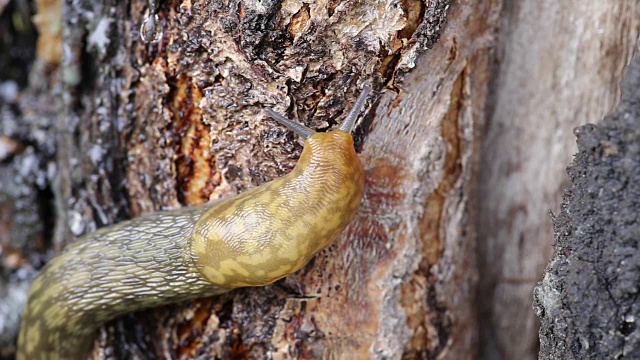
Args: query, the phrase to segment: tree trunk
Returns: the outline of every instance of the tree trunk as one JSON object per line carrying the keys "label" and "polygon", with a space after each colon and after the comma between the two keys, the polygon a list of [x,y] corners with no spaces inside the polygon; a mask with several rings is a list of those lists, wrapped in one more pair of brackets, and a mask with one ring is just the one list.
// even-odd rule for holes
{"label": "tree trunk", "polygon": [[[617,86],[640,33],[640,7],[634,1],[470,0],[284,1],[232,0],[157,1],[156,33],[150,23],[149,1],[0,0],[0,34],[0,71],[0,246],[3,272],[0,278],[0,357],[12,354],[19,309],[36,269],[68,243],[103,226],[154,211],[195,205],[244,191],[291,171],[301,149],[294,136],[260,113],[267,106],[321,131],[339,124],[363,83],[370,82],[376,91],[354,139],[367,173],[365,196],[359,215],[343,236],[299,272],[271,286],[239,290],[220,296],[127,315],[102,327],[93,355],[98,359],[161,358],[442,358],[533,359],[538,353],[538,323],[531,305],[533,288],[552,252],[551,218],[546,211],[558,209],[562,192],[569,183],[564,171],[575,151],[572,128],[588,122],[598,122],[619,100]],[[584,311],[596,303],[567,297],[558,284],[579,284],[607,271],[595,266],[592,272],[577,269],[571,278],[561,266],[585,240],[576,236],[578,220],[566,211],[558,214],[555,259],[539,289],[536,309],[543,320],[541,357],[589,356],[594,344],[587,325],[567,321],[566,311]],[[606,307],[612,314],[610,356],[635,348],[632,311],[621,302]],[[601,144],[585,150],[597,155],[611,151],[609,140],[623,157],[628,149],[608,125],[580,140]],[[565,211],[579,202],[579,188],[566,197]],[[589,159],[574,163],[574,173],[597,165]],[[569,300],[562,307],[549,307],[555,293]],[[139,31],[146,19],[147,38],[144,42]],[[551,319],[562,319],[563,329],[554,328]],[[28,21],[35,5],[37,16]]]}
{"label": "tree trunk", "polygon": [[600,125],[587,124],[576,129],[578,152],[568,170],[572,185],[565,193],[560,214],[553,220],[556,240],[554,255],[536,292],[535,308],[542,321],[540,356],[547,359],[622,358],[637,358],[640,353],[640,331],[637,326],[640,315],[639,297],[640,265],[640,125],[640,58],[636,57],[625,73],[625,80],[622,86],[622,101],[615,111],[604,119]]}
{"label": "tree trunk", "polygon": [[[478,139],[477,127],[483,117],[494,28],[499,8],[499,2],[449,1],[304,2],[300,1],[208,1],[160,2],[158,6],[158,42],[141,42],[139,27],[149,15],[145,1],[68,1],[63,4],[62,63],[39,47],[38,65],[16,105],[24,127],[36,123],[30,115],[44,123],[44,137],[36,138],[29,131],[9,132],[3,122],[3,134],[26,142],[26,148],[39,152],[40,165],[31,174],[44,174],[43,189],[51,189],[56,217],[39,232],[44,244],[18,247],[23,259],[34,259],[50,247],[58,251],[77,236],[118,221],[157,210],[194,205],[242,191],[289,172],[301,151],[294,138],[260,113],[268,105],[318,130],[335,125],[356,97],[358,85],[370,81],[379,94],[356,132],[356,146],[367,171],[365,199],[357,219],[335,244],[318,255],[305,269],[269,287],[238,290],[218,297],[127,315],[102,327],[95,349],[95,358],[350,358],[354,356],[365,358],[473,358],[478,346],[474,302],[476,271],[473,210]],[[42,0],[38,11],[40,32],[50,42],[60,38],[55,26],[47,27],[47,14],[54,19],[60,3]],[[24,166],[25,151],[15,153],[9,172]],[[46,201],[40,204],[48,220],[53,212]]]}
{"label": "tree trunk", "polygon": [[539,323],[531,307],[533,288],[539,280],[551,254],[553,238],[550,210],[557,214],[562,194],[568,183],[565,169],[576,149],[572,132],[577,125],[597,122],[614,107],[619,98],[618,86],[624,65],[629,61],[640,30],[640,5],[634,1],[588,1],[522,0],[506,1],[502,12],[498,54],[499,66],[492,79],[491,107],[481,153],[480,180],[480,206],[478,232],[480,287],[480,329],[483,356],[488,359],[536,359],[538,355],[538,335]]}

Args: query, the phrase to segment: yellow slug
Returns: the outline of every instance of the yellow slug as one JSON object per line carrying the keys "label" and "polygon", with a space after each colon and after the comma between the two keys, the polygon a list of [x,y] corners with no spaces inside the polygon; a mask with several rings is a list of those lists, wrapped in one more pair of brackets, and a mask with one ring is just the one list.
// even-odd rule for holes
{"label": "yellow slug", "polygon": [[69,246],[44,267],[31,286],[23,313],[18,343],[17,359],[87,359],[97,329],[105,322],[122,314],[165,304],[223,293],[239,287],[266,285],[299,270],[318,252],[332,243],[354,217],[361,201],[364,184],[364,172],[354,148],[351,130],[369,92],[369,86],[365,86],[356,103],[339,129],[323,133],[317,133],[268,109],[266,114],[296,132],[304,140],[304,147],[299,160],[291,173],[238,195],[200,206],[151,214],[103,228],[85,236]]}

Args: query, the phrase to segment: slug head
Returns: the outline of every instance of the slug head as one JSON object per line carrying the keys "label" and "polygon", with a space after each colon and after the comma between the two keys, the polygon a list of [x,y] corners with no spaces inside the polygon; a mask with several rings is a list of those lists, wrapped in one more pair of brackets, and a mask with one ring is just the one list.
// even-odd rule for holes
{"label": "slug head", "polygon": [[194,226],[191,243],[192,259],[201,274],[213,284],[228,289],[246,286],[259,286],[269,284],[302,268],[313,256],[333,242],[353,219],[361,202],[364,185],[364,171],[353,146],[352,135],[339,130],[326,133],[317,133],[307,139],[299,161],[289,174],[219,202],[206,211]]}
{"label": "slug head", "polygon": [[355,151],[350,132],[369,92],[369,87],[365,86],[355,105],[339,129],[323,133],[317,133],[280,115],[269,109],[264,110],[267,114],[294,131],[304,140],[304,148],[294,169],[287,175],[217,203],[204,213],[195,225],[191,242],[192,259],[201,274],[212,283],[227,289],[245,286],[257,286],[269,284],[300,269],[316,254],[334,241],[353,219],[361,202],[364,185],[364,170]]}

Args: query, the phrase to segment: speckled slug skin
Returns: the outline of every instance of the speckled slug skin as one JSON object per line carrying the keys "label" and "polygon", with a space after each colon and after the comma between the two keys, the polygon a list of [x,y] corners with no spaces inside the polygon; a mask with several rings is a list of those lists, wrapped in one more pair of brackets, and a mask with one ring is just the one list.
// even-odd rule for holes
{"label": "speckled slug skin", "polygon": [[221,202],[205,212],[195,226],[191,244],[191,252],[195,264],[202,275],[212,283],[227,288],[266,285],[302,268],[315,254],[333,242],[354,217],[361,201],[364,182],[363,170],[355,152],[351,135],[338,130],[327,133],[316,134],[307,140],[300,158],[293,171],[285,176]]}
{"label": "speckled slug skin", "polygon": [[87,359],[97,328],[105,322],[125,313],[180,301],[223,293],[238,287],[269,284],[300,269],[318,252],[333,242],[354,217],[361,201],[364,184],[364,171],[354,149],[352,135],[340,129],[325,133],[315,133],[306,139],[300,159],[290,174],[235,196],[202,206],[152,214],[104,228],[83,237],[47,264],[32,284],[24,310],[18,344],[18,359]]}

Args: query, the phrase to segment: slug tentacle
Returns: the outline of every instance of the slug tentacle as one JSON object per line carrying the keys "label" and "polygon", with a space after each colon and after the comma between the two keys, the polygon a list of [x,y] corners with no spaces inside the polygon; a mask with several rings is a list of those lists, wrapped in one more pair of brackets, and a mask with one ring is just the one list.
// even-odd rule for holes
{"label": "slug tentacle", "polygon": [[368,84],[363,87],[363,88],[353,107],[341,125],[339,129],[350,134],[353,129],[356,120],[364,105],[366,99],[372,87]]}
{"label": "slug tentacle", "polygon": [[289,174],[235,196],[201,206],[151,214],[103,228],[82,237],[49,262],[33,282],[23,314],[18,344],[17,359],[86,359],[98,327],[121,314],[170,303],[223,293],[238,287],[269,284],[300,269],[317,253],[332,243],[353,219],[361,202],[364,185],[364,172],[355,150],[350,133],[370,88],[366,86],[341,128],[325,133],[317,133],[268,109],[266,113],[294,131],[304,139],[304,147],[298,162]]}
{"label": "slug tentacle", "polygon": [[299,124],[277,113],[273,109],[267,108],[263,109],[267,115],[271,117],[278,122],[293,131],[298,135],[304,140],[315,134],[315,131],[301,124]]}

